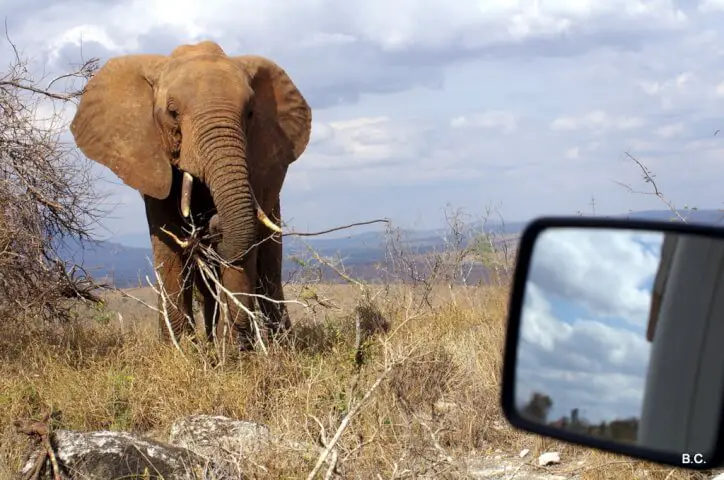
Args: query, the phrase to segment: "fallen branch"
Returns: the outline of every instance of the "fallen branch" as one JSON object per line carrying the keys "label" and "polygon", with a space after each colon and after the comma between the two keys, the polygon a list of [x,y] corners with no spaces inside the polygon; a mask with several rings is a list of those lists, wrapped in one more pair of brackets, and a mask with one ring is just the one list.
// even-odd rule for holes
{"label": "fallen branch", "polygon": [[[394,368],[408,359],[411,352],[400,360],[390,363],[380,374],[364,395],[361,400],[350,408],[348,413],[345,415],[331,440],[327,443],[326,447],[320,455],[315,466],[308,476],[306,480],[313,480],[318,473],[330,454],[334,449],[344,432],[354,417],[360,412],[367,401],[375,392],[380,386],[385,379]],[[336,457],[334,462],[336,465]]]}
{"label": "fallen branch", "polygon": [[28,419],[16,420],[14,424],[17,433],[33,436],[38,438],[44,450],[44,453],[38,455],[33,468],[22,480],[39,480],[42,467],[46,460],[50,458],[54,480],[62,480],[62,477],[55,453],[49,438],[50,434],[50,429],[48,425],[51,415],[50,413],[46,413],[40,421],[36,421]]}
{"label": "fallen branch", "polygon": [[[335,473],[338,474],[337,468],[338,460],[338,453],[336,449],[332,449],[331,454],[332,458],[329,462],[328,468],[324,478],[326,480],[330,479]],[[326,434],[326,431],[323,424],[315,415],[307,414],[308,417],[313,419],[318,425],[320,429],[320,442],[323,448],[327,448],[329,445]]]}

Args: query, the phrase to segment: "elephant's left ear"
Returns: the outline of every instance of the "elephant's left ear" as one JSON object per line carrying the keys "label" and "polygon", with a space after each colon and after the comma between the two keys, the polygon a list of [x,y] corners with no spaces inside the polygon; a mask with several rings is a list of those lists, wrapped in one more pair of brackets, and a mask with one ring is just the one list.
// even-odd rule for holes
{"label": "elephant's left ear", "polygon": [[250,55],[231,57],[238,63],[250,74],[252,86],[255,92],[257,109],[263,108],[267,114],[275,118],[284,134],[291,144],[294,155],[294,160],[298,159],[306,149],[310,138],[312,117],[311,109],[304,97],[288,75],[280,66],[265,57]]}

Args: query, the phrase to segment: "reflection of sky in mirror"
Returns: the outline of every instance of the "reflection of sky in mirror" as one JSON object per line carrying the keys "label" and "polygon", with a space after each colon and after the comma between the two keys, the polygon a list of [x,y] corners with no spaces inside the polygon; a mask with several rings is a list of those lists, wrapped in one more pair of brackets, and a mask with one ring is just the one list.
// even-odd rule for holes
{"label": "reflection of sky in mirror", "polygon": [[554,402],[548,416],[549,421],[568,416],[573,408],[579,408],[579,417],[594,422],[640,415],[650,344],[644,339],[650,304],[650,293],[659,263],[663,234],[622,230],[554,229],[544,231],[537,240],[531,263],[522,319],[518,366],[517,401],[519,405],[527,403],[533,391],[548,394]]}

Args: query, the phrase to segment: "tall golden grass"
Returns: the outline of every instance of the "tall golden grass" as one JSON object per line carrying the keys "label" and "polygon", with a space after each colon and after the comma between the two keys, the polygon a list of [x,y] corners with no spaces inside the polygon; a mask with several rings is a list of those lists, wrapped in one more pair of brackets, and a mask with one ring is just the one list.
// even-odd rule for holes
{"label": "tall golden grass", "polygon": [[[466,458],[500,455],[516,456],[524,447],[532,451],[525,461],[534,465],[535,455],[552,450],[561,451],[563,464],[548,469],[557,473],[577,473],[584,479],[642,478],[644,469],[652,479],[696,478],[689,473],[571,446],[510,429],[499,409],[500,377],[509,288],[505,286],[435,288],[429,309],[415,309],[412,287],[388,287],[374,299],[391,326],[388,332],[369,339],[364,366],[355,367],[356,337],[353,314],[360,292],[352,286],[316,285],[316,294],[336,304],[337,310],[312,310],[293,306],[294,340],[287,346],[270,345],[268,355],[252,353],[237,361],[215,366],[189,342],[182,342],[183,357],[173,346],[159,344],[156,334],[156,314],[117,294],[109,294],[105,311],[87,312],[71,325],[42,333],[8,332],[1,341],[2,371],[0,378],[0,478],[13,479],[20,466],[27,439],[14,432],[12,422],[19,417],[37,417],[50,409],[62,412],[58,427],[81,430],[111,429],[138,432],[164,441],[174,419],[189,414],[208,413],[264,423],[275,433],[294,440],[316,443],[320,430],[319,419],[329,439],[350,409],[350,403],[359,400],[387,366],[395,365],[357,416],[353,418],[337,444],[339,462],[349,478],[400,478],[423,474],[439,478],[466,478],[458,463]],[[299,458],[297,462],[268,458],[252,469],[257,478],[305,478],[317,459]],[[132,294],[149,297],[148,288]]]}

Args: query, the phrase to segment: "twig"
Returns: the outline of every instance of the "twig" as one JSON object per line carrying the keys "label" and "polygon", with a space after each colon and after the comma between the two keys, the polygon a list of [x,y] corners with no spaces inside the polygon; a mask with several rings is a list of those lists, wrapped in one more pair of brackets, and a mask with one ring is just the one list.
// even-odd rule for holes
{"label": "twig", "polygon": [[417,419],[419,424],[425,428],[430,436],[433,446],[442,457],[445,462],[451,465],[454,465],[454,462],[452,458],[445,450],[440,444],[438,440],[438,434],[443,429],[439,429],[433,432],[432,428],[417,415],[413,413],[413,416]]}
{"label": "twig", "polygon": [[164,227],[161,227],[160,230],[167,234],[169,236],[182,248],[186,248],[189,246],[190,242],[187,240],[182,240],[177,236],[168,230]]}
{"label": "twig", "polygon": [[365,403],[377,389],[393,368],[397,366],[399,362],[393,362],[387,366],[384,370],[378,377],[359,402],[351,408],[342,420],[333,437],[319,457],[315,466],[308,476],[306,480],[313,480],[332,451],[351,421],[361,410]]}
{"label": "twig", "polygon": [[348,229],[350,228],[378,223],[384,223],[389,224],[391,220],[387,219],[376,219],[370,221],[360,222],[349,224],[317,232],[287,232],[282,234],[282,236],[297,236],[301,237],[312,236],[318,236],[337,231]]}
{"label": "twig", "polygon": [[655,175],[649,171],[647,167],[643,163],[628,152],[624,152],[627,157],[636,164],[641,171],[643,175],[644,182],[651,184],[653,192],[646,192],[636,191],[630,186],[618,181],[613,182],[627,189],[632,193],[637,193],[645,195],[652,195],[657,197],[660,201],[666,205],[671,212],[673,212],[680,221],[686,223],[686,219],[681,215],[671,202],[666,199],[656,183],[654,179]]}
{"label": "twig", "polygon": [[158,295],[161,301],[161,308],[157,310],[163,317],[167,330],[168,328],[169,335],[174,346],[179,352],[184,360],[188,361],[181,348],[174,334],[168,313],[167,301],[169,300],[161,278],[158,272],[158,269],[154,268],[154,273],[157,280],[158,288],[153,287],[153,285],[147,277],[145,278],[151,287]]}
{"label": "twig", "polygon": [[312,254],[317,261],[331,269],[338,275],[343,279],[350,283],[359,287],[359,288],[364,290],[366,287],[364,284],[353,278],[343,272],[326,260],[321,257],[317,252],[312,249],[308,247],[308,249]]}
{"label": "twig", "polygon": [[[329,461],[329,465],[324,478],[327,480],[331,478],[335,474],[338,461],[338,453],[336,449],[332,449],[331,453],[332,459]],[[306,415],[315,421],[318,425],[320,429],[319,438],[322,447],[327,448],[329,444],[326,435],[326,431],[323,424],[316,416],[309,414]]]}
{"label": "twig", "polygon": [[[261,333],[256,318],[256,314],[249,309],[238,300],[235,295],[225,287],[202,259],[197,258],[197,265],[200,269],[203,276],[207,277],[210,281],[216,285],[217,289],[226,294],[226,296],[230,298],[238,308],[242,309],[248,316],[254,330],[261,349],[265,355],[269,353],[261,336]],[[242,292],[238,295],[244,295]]]}
{"label": "twig", "polygon": [[[144,306],[149,309],[157,313],[160,313],[160,310],[156,307],[153,306],[137,297],[132,295],[126,291],[118,288],[112,289],[123,296],[133,300]],[[147,281],[151,281],[146,276]]]}

